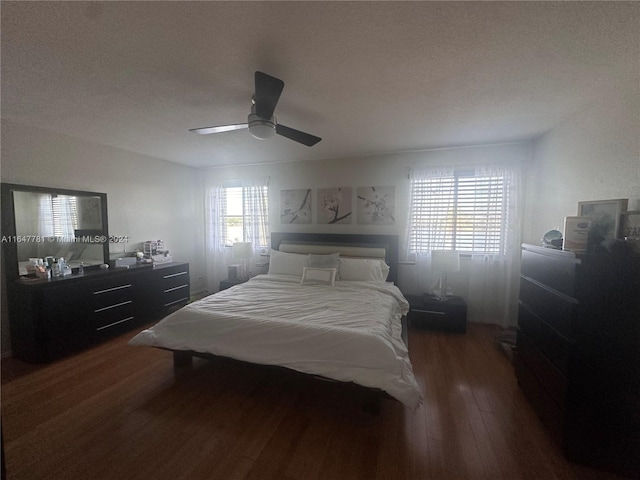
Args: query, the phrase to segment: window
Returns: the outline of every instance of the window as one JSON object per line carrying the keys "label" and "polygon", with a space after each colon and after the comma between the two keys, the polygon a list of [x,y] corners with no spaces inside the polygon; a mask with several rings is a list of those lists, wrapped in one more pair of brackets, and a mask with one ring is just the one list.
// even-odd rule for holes
{"label": "window", "polygon": [[259,248],[266,248],[268,244],[268,186],[244,187],[237,187],[222,187],[220,218],[221,233],[220,237],[224,246],[232,246],[234,242],[257,242]]}
{"label": "window", "polygon": [[75,196],[59,195],[42,194],[39,201],[40,225],[40,230],[44,236],[66,237],[68,239],[73,238],[75,230],[78,226],[77,200]]}
{"label": "window", "polygon": [[412,175],[410,189],[409,254],[426,253],[432,250],[456,250],[464,254],[479,254],[504,255],[508,245],[509,203],[510,175],[506,172],[495,169],[467,169],[429,170],[417,175]]}
{"label": "window", "polygon": [[56,236],[60,236],[73,237],[75,231],[78,225],[77,202],[75,196],[56,195],[52,197],[53,214],[54,232]]}

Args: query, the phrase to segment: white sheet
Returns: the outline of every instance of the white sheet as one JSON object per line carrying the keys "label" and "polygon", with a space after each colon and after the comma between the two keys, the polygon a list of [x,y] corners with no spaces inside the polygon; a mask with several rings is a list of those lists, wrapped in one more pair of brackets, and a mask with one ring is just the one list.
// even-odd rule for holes
{"label": "white sheet", "polygon": [[390,283],[339,281],[332,285],[300,285],[300,278],[283,275],[259,275],[248,282],[220,292],[188,305],[170,315],[151,328],[142,331],[130,341],[130,345],[144,345],[209,353],[259,364],[278,365],[302,372],[381,389],[411,408],[416,408],[422,398],[414,377],[407,349],[401,339],[401,316],[407,313],[409,305],[397,287]]}

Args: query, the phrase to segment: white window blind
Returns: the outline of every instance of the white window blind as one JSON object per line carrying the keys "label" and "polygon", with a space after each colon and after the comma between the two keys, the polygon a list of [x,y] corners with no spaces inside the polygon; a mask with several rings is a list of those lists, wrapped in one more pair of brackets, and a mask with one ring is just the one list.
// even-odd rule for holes
{"label": "white window blind", "polygon": [[225,246],[231,246],[236,242],[257,242],[259,248],[268,247],[268,186],[257,186],[255,187],[223,187],[220,225],[222,229],[221,238]]}
{"label": "white window blind", "polygon": [[45,236],[65,237],[65,241],[69,241],[74,237],[75,231],[78,227],[78,215],[77,200],[75,196],[59,195],[42,194],[39,199],[39,216],[40,232]]}
{"label": "white window blind", "polygon": [[509,202],[509,176],[498,171],[478,173],[475,169],[462,169],[434,175],[418,175],[412,176],[410,188],[410,213],[409,254],[425,253],[435,250],[456,250],[462,253],[501,255],[505,253],[507,243]]}
{"label": "white window blind", "polygon": [[55,236],[65,237],[68,239],[73,237],[78,225],[78,218],[76,196],[56,195],[52,197],[53,224]]}

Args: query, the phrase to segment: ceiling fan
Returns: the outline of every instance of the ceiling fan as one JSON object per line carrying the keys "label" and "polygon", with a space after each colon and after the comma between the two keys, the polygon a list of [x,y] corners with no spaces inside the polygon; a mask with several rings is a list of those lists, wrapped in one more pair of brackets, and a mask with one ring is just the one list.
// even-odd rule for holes
{"label": "ceiling fan", "polygon": [[310,147],[318,143],[322,138],[277,123],[273,114],[284,86],[284,81],[256,70],[255,75],[255,92],[252,101],[251,112],[248,116],[247,123],[216,126],[191,129],[188,131],[203,135],[224,132],[248,128],[250,133],[257,139],[268,139],[277,134]]}

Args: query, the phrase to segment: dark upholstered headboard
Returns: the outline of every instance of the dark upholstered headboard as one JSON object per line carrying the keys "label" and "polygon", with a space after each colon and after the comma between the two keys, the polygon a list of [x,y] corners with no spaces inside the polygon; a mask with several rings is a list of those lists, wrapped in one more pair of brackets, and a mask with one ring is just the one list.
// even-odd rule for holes
{"label": "dark upholstered headboard", "polygon": [[280,250],[281,243],[289,243],[314,245],[335,246],[338,252],[340,247],[355,247],[384,248],[385,252],[385,260],[390,269],[387,281],[397,283],[398,275],[398,235],[339,234],[290,233],[281,232],[276,233],[271,233],[271,248],[275,250]]}

